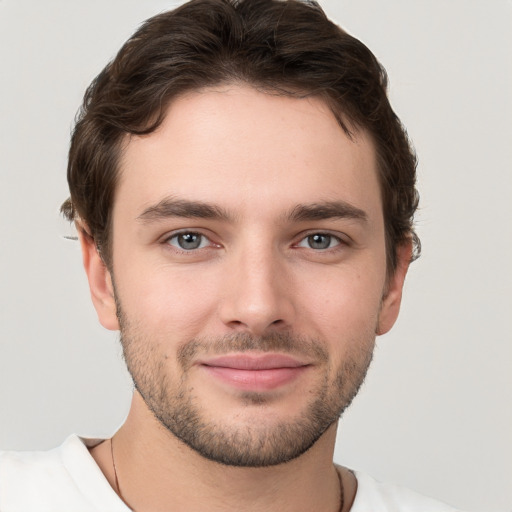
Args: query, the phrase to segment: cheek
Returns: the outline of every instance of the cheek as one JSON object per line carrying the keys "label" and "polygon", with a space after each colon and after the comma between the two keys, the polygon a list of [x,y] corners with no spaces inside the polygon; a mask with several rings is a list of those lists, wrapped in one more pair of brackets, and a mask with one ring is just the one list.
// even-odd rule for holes
{"label": "cheek", "polygon": [[[373,338],[377,324],[382,295],[383,281],[381,273],[361,272],[354,270],[333,273],[329,279],[319,280],[310,280],[306,286],[309,290],[302,295],[309,298],[302,306],[308,311],[302,316],[314,326],[316,333],[334,344],[336,350],[343,351],[353,344],[361,342],[362,338]],[[316,282],[317,286],[310,286]]]}
{"label": "cheek", "polygon": [[146,330],[152,332],[155,337],[172,335],[181,338],[190,338],[200,334],[211,317],[215,310],[215,287],[213,281],[203,279],[188,268],[174,268],[161,266],[138,272],[134,269],[120,278],[119,294],[126,316],[133,322],[145,326]]}

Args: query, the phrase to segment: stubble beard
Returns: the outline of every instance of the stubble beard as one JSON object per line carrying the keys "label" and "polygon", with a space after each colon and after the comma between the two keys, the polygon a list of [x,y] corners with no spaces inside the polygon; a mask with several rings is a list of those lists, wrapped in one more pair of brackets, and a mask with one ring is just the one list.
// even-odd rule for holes
{"label": "stubble beard", "polygon": [[[158,351],[159,344],[146,337],[139,326],[131,326],[118,303],[118,316],[121,328],[121,340],[124,357],[135,387],[152,413],[166,430],[203,457],[221,464],[237,467],[264,467],[285,463],[298,457],[311,448],[331,425],[335,423],[350,404],[362,385],[372,358],[375,337],[374,332],[368,332],[359,340],[352,340],[353,351],[333,372],[327,351],[319,341],[295,336],[288,333],[274,333],[261,337],[255,337],[245,332],[214,339],[194,339],[181,346],[177,355],[180,377],[172,382],[165,355]],[[308,393],[309,398],[300,414],[287,420],[269,421],[264,409],[270,399],[265,393],[251,392],[242,393],[240,398],[245,408],[261,409],[261,421],[254,421],[233,426],[223,422],[220,410],[218,420],[209,419],[203,412],[195,390],[187,378],[196,354],[224,354],[228,352],[243,352],[249,350],[276,351],[309,357],[327,369]]]}

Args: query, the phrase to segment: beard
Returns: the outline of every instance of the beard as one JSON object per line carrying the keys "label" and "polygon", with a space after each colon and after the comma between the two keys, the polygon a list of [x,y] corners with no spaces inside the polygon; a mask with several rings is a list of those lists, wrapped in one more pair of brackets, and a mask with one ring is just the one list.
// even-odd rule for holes
{"label": "beard", "polygon": [[[327,429],[337,421],[356,395],[363,382],[372,358],[375,336],[369,329],[361,339],[351,341],[352,352],[334,369],[324,344],[318,340],[277,332],[257,338],[246,332],[211,339],[197,338],[182,344],[177,350],[176,359],[179,372],[170,372],[162,344],[146,335],[140,325],[131,325],[118,303],[118,314],[124,358],[135,387],[152,413],[165,429],[200,455],[221,464],[237,467],[265,467],[285,463],[300,456],[313,446]],[[276,420],[265,409],[274,399],[271,394],[259,392],[241,392],[239,398],[245,409],[258,409],[259,416],[253,421],[241,421],[233,426],[219,410],[216,419],[208,418],[201,405],[199,392],[188,380],[196,355],[221,355],[231,352],[277,352],[306,357],[325,370],[305,394],[303,408],[295,417]]]}

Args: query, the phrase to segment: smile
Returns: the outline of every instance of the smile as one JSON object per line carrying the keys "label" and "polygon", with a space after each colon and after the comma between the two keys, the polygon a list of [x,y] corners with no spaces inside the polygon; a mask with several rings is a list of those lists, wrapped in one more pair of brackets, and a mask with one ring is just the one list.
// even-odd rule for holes
{"label": "smile", "polygon": [[290,383],[296,379],[312,365],[305,363],[290,356],[277,354],[252,355],[244,354],[236,354],[228,356],[219,357],[200,362],[200,366],[212,376],[233,387],[247,391],[270,391]]}

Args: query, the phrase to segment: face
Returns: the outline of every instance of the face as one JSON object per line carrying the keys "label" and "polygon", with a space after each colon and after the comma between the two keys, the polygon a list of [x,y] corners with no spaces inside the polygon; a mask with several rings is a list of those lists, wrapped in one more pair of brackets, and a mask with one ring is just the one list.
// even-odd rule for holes
{"label": "face", "polygon": [[103,325],[112,329],[120,326],[125,357],[136,387],[146,405],[168,430],[206,458],[230,465],[261,466],[281,463],[303,454],[338,419],[361,385],[371,358],[376,333],[389,329],[397,316],[404,271],[387,281],[383,216],[373,144],[362,131],[349,140],[322,100],[270,96],[246,87],[226,87],[190,93],[172,102],[162,127],[148,136],[130,138],[124,151],[113,213],[113,276],[106,272],[101,286],[101,271],[88,270],[94,302]]}

